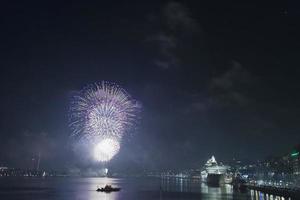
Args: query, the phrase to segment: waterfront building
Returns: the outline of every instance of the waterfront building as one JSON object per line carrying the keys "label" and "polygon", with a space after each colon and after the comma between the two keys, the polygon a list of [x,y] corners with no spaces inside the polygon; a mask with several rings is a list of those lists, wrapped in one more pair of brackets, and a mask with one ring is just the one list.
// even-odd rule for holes
{"label": "waterfront building", "polygon": [[296,175],[300,175],[300,157],[299,153],[300,149],[300,145],[297,145],[293,150],[290,155],[291,159],[292,165],[293,174]]}

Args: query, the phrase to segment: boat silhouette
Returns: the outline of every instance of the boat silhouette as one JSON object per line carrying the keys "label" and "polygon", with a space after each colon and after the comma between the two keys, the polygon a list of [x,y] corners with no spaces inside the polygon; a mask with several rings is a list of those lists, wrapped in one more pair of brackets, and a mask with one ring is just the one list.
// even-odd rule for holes
{"label": "boat silhouette", "polygon": [[101,188],[98,187],[96,191],[99,192],[108,192],[106,193],[119,191],[122,189],[120,188],[115,188],[110,185],[105,185],[105,187],[101,187]]}

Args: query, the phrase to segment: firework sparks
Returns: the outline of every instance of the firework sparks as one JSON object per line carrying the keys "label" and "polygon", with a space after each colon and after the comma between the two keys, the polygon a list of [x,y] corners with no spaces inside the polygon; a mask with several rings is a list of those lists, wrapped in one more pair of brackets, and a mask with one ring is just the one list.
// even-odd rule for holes
{"label": "firework sparks", "polygon": [[103,140],[95,146],[94,151],[94,156],[97,161],[104,162],[111,160],[112,158],[113,157],[119,152],[120,146],[119,142],[115,140],[111,139],[105,139]]}
{"label": "firework sparks", "polygon": [[[71,102],[70,115],[70,126],[72,130],[72,137],[83,139],[88,141],[92,141],[96,138],[105,141],[109,138],[119,144],[121,140],[128,131],[135,123],[140,108],[140,104],[131,98],[131,96],[122,88],[115,84],[103,81],[103,82],[91,85],[86,88],[73,97],[73,101]],[[119,145],[117,149],[116,153],[119,151]],[[96,159],[101,161],[106,159]]]}

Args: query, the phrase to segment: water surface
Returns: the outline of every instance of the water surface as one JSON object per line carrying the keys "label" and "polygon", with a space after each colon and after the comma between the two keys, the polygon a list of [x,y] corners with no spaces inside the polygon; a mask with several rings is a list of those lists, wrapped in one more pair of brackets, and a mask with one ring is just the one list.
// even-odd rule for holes
{"label": "water surface", "polygon": [[[249,192],[244,193],[234,192],[230,185],[225,185],[221,187],[209,187],[196,179],[189,179],[169,178],[165,179],[153,178],[122,178],[118,179],[114,178],[72,178],[68,177],[52,178],[28,178],[6,177],[0,177],[0,199],[11,200],[27,200],[32,199],[37,200],[41,199],[44,200],[56,199],[61,200],[97,200],[101,199],[106,200],[116,200],[120,199],[124,200],[141,199],[149,200],[152,199],[232,199],[254,199]],[[120,187],[123,189],[119,192],[105,193],[95,191],[98,185],[100,188],[106,184],[110,184],[116,187]]]}

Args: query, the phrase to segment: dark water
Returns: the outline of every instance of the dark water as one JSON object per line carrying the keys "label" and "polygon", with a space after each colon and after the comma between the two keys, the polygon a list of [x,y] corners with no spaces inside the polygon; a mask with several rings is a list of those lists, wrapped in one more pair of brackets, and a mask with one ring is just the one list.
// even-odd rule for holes
{"label": "dark water", "polygon": [[[143,199],[147,200],[152,199],[258,199],[249,191],[245,193],[233,192],[232,186],[226,185],[219,187],[209,187],[197,180],[193,179],[177,179],[135,178],[118,179],[110,178],[22,178],[0,177],[0,200],[26,200],[30,199],[39,200],[39,199],[44,200],[56,199],[61,200],[97,200],[101,199],[106,200],[113,200],[120,199],[124,200]],[[119,192],[105,193],[95,191],[98,186],[102,187],[106,184],[110,184],[116,187],[120,187],[123,189]]]}

